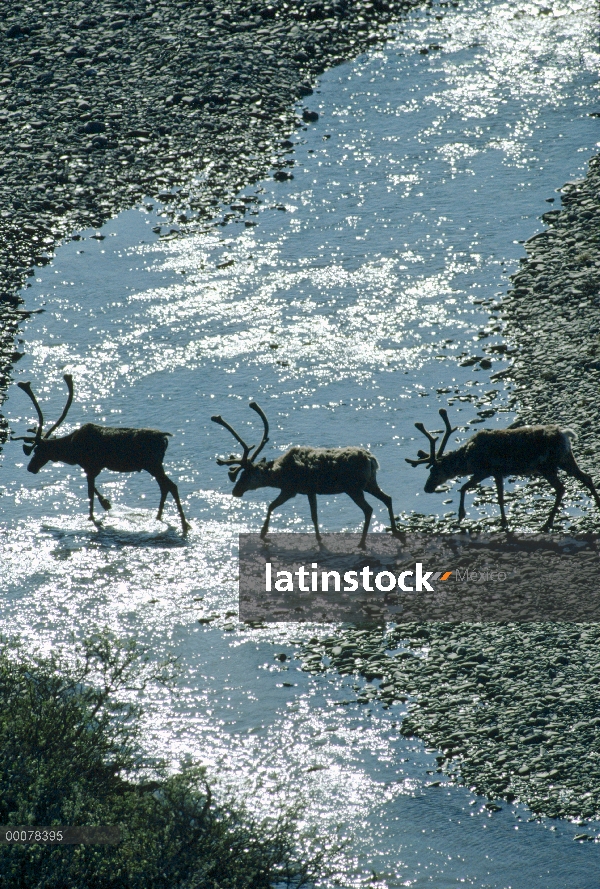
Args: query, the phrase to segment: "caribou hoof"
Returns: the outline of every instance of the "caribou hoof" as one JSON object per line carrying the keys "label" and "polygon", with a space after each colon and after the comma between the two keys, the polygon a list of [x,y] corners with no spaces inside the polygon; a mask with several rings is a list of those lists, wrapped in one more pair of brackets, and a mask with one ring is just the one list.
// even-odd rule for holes
{"label": "caribou hoof", "polygon": [[102,507],[105,511],[107,511],[111,509],[111,502],[107,499],[103,497],[100,499],[100,503]]}

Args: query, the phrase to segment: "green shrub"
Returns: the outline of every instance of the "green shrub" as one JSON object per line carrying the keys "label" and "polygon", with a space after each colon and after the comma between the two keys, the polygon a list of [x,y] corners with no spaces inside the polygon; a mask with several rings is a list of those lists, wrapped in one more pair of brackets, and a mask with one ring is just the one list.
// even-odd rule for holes
{"label": "green shrub", "polygon": [[75,663],[67,666],[55,657],[30,659],[23,656],[15,645],[4,645],[0,657],[0,823],[13,826],[120,825],[122,841],[117,845],[0,845],[0,886],[4,889],[263,889],[274,885],[301,886],[308,882],[308,868],[295,863],[292,851],[293,820],[284,816],[271,828],[256,824],[240,805],[215,805],[202,768],[185,768],[180,774],[167,776],[164,765],[141,756],[139,742],[139,707],[118,701],[118,691],[143,688],[150,679],[169,681],[169,669],[152,669],[132,645],[117,645],[104,635],[85,643]]}

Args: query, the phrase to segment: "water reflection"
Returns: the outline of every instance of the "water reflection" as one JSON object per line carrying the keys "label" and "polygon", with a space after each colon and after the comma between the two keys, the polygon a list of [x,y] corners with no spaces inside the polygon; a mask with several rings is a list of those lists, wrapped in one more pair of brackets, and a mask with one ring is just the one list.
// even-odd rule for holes
{"label": "water reflection", "polygon": [[[189,755],[205,761],[220,780],[248,793],[255,810],[269,813],[277,800],[303,799],[304,842],[311,844],[311,830],[328,846],[347,836],[348,844],[335,855],[330,885],[375,885],[447,886],[459,880],[481,887],[572,885],[591,887],[591,850],[573,845],[574,828],[522,823],[527,814],[514,805],[491,817],[464,788],[427,788],[436,755],[396,733],[401,711],[353,705],[353,680],[305,674],[274,660],[274,644],[291,655],[297,635],[323,632],[319,627],[241,630],[237,626],[237,532],[257,529],[264,519],[265,491],[233,502],[225,471],[213,462],[228,446],[209,416],[220,412],[253,441],[246,401],[257,397],[272,422],[268,458],[294,444],[370,446],[382,465],[377,479],[402,511],[443,512],[457,505],[422,494],[423,476],[403,463],[421,444],[412,424],[430,419],[446,403],[463,431],[510,422],[505,389],[489,377],[504,367],[501,325],[489,313],[523,250],[519,242],[536,232],[553,188],[580,174],[597,138],[586,112],[597,88],[596,18],[593,3],[467,2],[457,8],[442,4],[414,13],[387,47],[329,72],[308,104],[320,112],[319,123],[298,135],[293,179],[248,190],[244,221],[163,242],[153,234],[154,213],[127,212],[104,228],[105,241],[89,238],[65,246],[27,294],[28,307],[47,310],[30,321],[19,375],[32,380],[50,416],[61,412],[63,372],[73,373],[77,390],[65,432],[86,421],[159,428],[172,432],[165,469],[177,483],[193,530],[183,542],[173,504],[168,502],[163,524],[155,521],[157,486],[149,476],[102,475],[102,488],[115,505],[97,532],[86,519],[86,482],[77,468],[49,464],[37,477],[27,474],[19,444],[7,445],[3,458],[0,540],[4,594],[1,629],[42,647],[107,626],[119,637],[136,637],[158,656],[175,651],[184,666],[178,697],[156,687],[146,697],[148,746],[175,759]],[[358,529],[356,506],[342,496],[320,502],[323,530]],[[306,503],[292,501],[275,514],[272,529],[312,530]],[[31,423],[31,404],[15,387],[6,406],[16,435]],[[382,530],[387,516],[377,505],[372,529]]]}

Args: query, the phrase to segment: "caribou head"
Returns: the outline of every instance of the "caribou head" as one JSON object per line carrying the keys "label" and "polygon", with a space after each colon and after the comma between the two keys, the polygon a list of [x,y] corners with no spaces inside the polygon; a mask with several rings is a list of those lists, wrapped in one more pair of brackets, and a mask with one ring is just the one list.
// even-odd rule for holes
{"label": "caribou head", "polygon": [[18,386],[29,396],[36,410],[38,417],[38,423],[37,428],[31,428],[27,430],[31,435],[11,439],[24,441],[23,450],[28,457],[33,451],[33,456],[28,465],[27,470],[36,474],[45,464],[54,459],[54,450],[53,445],[56,440],[49,437],[64,422],[73,400],[73,383],[71,374],[65,374],[63,378],[68,388],[68,399],[60,417],[43,436],[42,436],[44,421],[43,414],[39,404],[31,388],[31,382],[18,382]]}
{"label": "caribou head", "polygon": [[241,497],[247,490],[255,490],[264,486],[264,470],[271,465],[264,458],[257,464],[256,459],[268,440],[269,425],[266,416],[256,402],[251,402],[248,406],[259,415],[263,423],[264,429],[262,439],[258,446],[248,446],[238,433],[220,416],[212,416],[211,420],[227,429],[243,448],[243,454],[238,457],[232,455],[227,459],[217,458],[218,465],[230,466],[228,474],[231,481],[236,482],[231,495]]}
{"label": "caribou head", "polygon": [[414,467],[424,464],[431,470],[424,488],[426,493],[433,493],[438,486],[454,476],[452,467],[445,465],[443,458],[444,450],[450,436],[457,429],[451,427],[446,410],[442,408],[439,413],[443,420],[446,428],[444,438],[436,454],[436,446],[438,439],[426,430],[423,424],[419,422],[415,423],[415,427],[426,436],[429,442],[430,450],[429,454],[422,450],[418,450],[418,459],[404,458],[409,463]]}

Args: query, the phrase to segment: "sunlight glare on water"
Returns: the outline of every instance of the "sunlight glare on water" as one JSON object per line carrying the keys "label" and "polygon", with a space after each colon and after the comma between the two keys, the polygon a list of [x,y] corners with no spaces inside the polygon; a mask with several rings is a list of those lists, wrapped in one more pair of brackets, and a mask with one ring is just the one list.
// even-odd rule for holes
{"label": "sunlight glare on water", "polygon": [[[232,437],[209,421],[218,412],[253,442],[261,433],[246,403],[256,397],[271,421],[268,458],[295,444],[368,446],[382,464],[378,479],[399,512],[443,512],[456,506],[423,494],[423,474],[403,462],[421,446],[414,421],[435,429],[438,407],[447,405],[464,438],[482,423],[506,425],[512,420],[505,388],[491,376],[506,366],[502,328],[492,306],[506,291],[507,281],[557,186],[582,174],[595,145],[598,52],[594,3],[465,1],[459,8],[439,4],[413,13],[385,47],[328,72],[306,104],[320,113],[319,123],[297,134],[291,179],[246,189],[243,218],[171,240],[155,237],[156,211],[128,211],[104,227],[102,241],[89,237],[65,244],[26,294],[28,309],[45,308],[28,322],[18,378],[31,380],[49,422],[58,418],[66,396],[62,374],[75,376],[75,401],[63,428],[66,433],[86,421],[125,426],[151,426],[173,432],[164,466],[179,488],[193,531],[183,541],[171,500],[161,525],[154,518],[160,495],[152,478],[102,473],[98,486],[115,503],[98,530],[87,520],[86,483],[78,468],[56,464],[30,476],[19,444],[8,444],[2,456],[0,538],[4,600],[1,629],[45,650],[106,626],[122,639],[136,638],[158,657],[176,653],[182,668],[177,694],[153,687],[145,700],[147,749],[171,759],[203,761],[223,785],[245,793],[255,812],[270,815],[280,802],[301,804],[301,848],[329,848],[330,885],[515,887],[592,886],[593,845],[574,845],[572,825],[527,824],[527,810],[509,805],[493,816],[463,787],[427,788],[436,755],[397,733],[403,710],[354,705],[353,677],[309,676],[273,653],[295,651],[294,641],[323,632],[323,627],[239,628],[237,621],[237,534],[262,524],[270,492],[258,491],[234,502],[225,470],[214,462],[235,446]],[[318,511],[323,530],[356,530],[362,517],[347,497],[321,498]],[[272,529],[312,530],[307,504],[299,497],[274,515]],[[15,386],[6,405],[17,436],[33,421],[32,406]],[[377,503],[372,529],[382,531],[386,515]]]}

